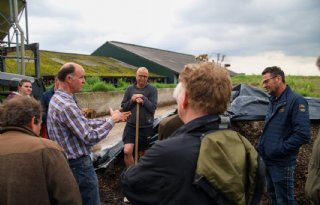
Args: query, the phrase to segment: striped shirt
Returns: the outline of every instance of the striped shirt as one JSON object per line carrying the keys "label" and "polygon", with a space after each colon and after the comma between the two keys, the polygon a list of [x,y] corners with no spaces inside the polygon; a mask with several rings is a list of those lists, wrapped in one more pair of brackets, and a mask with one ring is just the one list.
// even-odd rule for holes
{"label": "striped shirt", "polygon": [[76,159],[90,154],[92,147],[101,140],[105,138],[113,127],[115,123],[110,119],[87,119],[82,113],[75,100],[73,96],[61,90],[57,90],[51,99],[49,105],[47,120],[47,126],[49,137],[49,139],[56,141],[65,151],[66,155],[68,159]]}

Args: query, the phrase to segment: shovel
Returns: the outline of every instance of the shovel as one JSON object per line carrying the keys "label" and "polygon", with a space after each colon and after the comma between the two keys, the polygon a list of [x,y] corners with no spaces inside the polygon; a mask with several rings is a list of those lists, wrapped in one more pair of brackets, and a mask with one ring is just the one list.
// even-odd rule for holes
{"label": "shovel", "polygon": [[139,109],[140,105],[138,102],[136,105],[136,128],[135,143],[135,154],[134,163],[136,164],[138,161],[138,150],[139,134]]}

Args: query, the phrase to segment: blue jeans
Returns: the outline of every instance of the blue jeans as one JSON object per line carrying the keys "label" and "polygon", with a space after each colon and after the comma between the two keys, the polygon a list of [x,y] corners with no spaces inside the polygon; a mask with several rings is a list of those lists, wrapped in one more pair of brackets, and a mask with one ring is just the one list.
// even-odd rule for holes
{"label": "blue jeans", "polygon": [[293,205],[295,204],[294,193],[294,177],[295,165],[291,166],[266,166],[266,174],[267,190],[268,194],[272,201],[272,205]]}
{"label": "blue jeans", "polygon": [[98,182],[98,181],[90,156],[86,156],[76,159],[69,160],[69,165],[75,177],[79,187],[82,199],[82,201],[83,205],[100,205],[99,187]]}

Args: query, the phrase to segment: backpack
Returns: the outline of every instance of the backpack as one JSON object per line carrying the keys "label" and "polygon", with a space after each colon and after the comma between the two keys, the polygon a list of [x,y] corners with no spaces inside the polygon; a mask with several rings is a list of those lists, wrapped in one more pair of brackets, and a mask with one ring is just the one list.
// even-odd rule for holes
{"label": "backpack", "polygon": [[260,203],[261,196],[264,191],[265,179],[265,169],[263,161],[251,143],[244,137],[237,132],[229,129],[218,129],[205,134],[201,138],[201,143],[193,185],[203,190],[214,200],[216,204],[227,205],[255,205]]}

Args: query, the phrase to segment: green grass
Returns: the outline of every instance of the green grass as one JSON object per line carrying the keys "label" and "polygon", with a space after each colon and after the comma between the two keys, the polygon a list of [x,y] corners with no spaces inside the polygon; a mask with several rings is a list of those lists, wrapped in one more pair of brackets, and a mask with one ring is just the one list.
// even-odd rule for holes
{"label": "green grass", "polygon": [[[320,97],[320,77],[316,76],[286,76],[286,82],[293,90],[302,95],[308,97]],[[121,79],[119,80],[117,85],[115,86],[112,84],[104,83],[100,78],[95,76],[96,77],[89,77],[86,79],[86,83],[83,88],[83,92],[107,91],[125,90],[130,84]],[[262,77],[258,75],[241,75],[232,77],[233,85],[243,84],[247,84],[264,90],[261,83]],[[172,84],[150,83],[157,88],[173,88],[177,85]]]}
{"label": "green grass", "polygon": [[176,86],[176,84],[168,84],[154,83],[150,83],[157,88],[175,88]]}
{"label": "green grass", "polygon": [[[302,95],[306,97],[320,97],[320,77],[316,76],[286,76],[286,82],[293,90]],[[232,81],[234,85],[241,84],[241,83],[250,85],[263,89],[261,82],[262,78],[260,75],[238,75],[240,76],[236,76],[232,77]]]}

